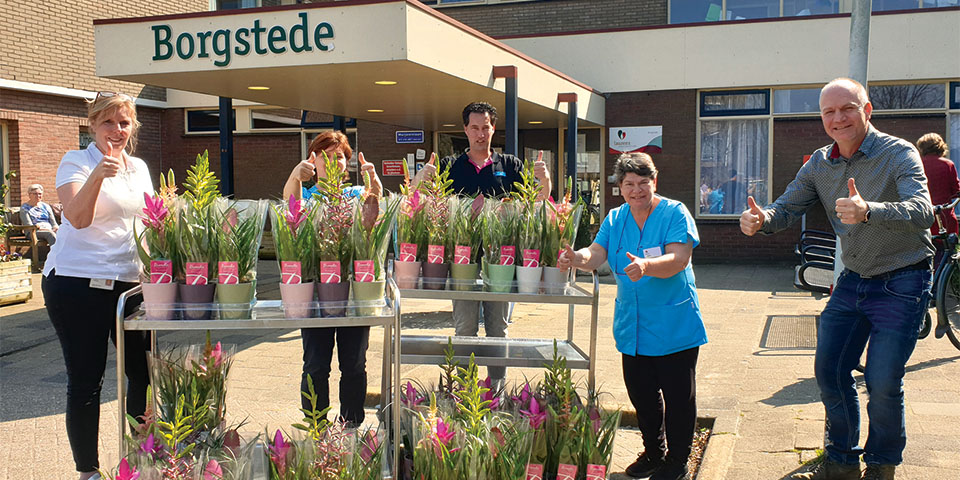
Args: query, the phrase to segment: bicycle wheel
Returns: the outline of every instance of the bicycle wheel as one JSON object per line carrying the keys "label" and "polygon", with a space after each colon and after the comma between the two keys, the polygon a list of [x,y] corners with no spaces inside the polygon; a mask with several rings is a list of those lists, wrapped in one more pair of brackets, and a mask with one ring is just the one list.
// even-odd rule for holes
{"label": "bicycle wheel", "polygon": [[946,324],[947,328],[946,333],[953,345],[960,350],[960,268],[956,262],[951,262],[944,270],[936,286],[936,294],[938,321],[938,326],[941,320]]}

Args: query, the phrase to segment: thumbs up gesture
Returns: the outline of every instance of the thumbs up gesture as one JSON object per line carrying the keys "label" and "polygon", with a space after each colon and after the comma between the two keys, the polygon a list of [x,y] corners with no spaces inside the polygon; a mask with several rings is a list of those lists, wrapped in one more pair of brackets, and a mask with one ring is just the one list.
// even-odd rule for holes
{"label": "thumbs up gesture", "polygon": [[312,152],[307,160],[302,161],[295,167],[291,173],[291,177],[296,177],[297,180],[301,182],[308,181],[315,177],[317,170],[317,158],[316,153]]}
{"label": "thumbs up gesture", "polygon": [[558,259],[557,266],[561,271],[566,272],[577,263],[577,254],[569,244],[563,246]]}
{"label": "thumbs up gesture", "polygon": [[866,215],[868,208],[866,202],[863,200],[856,187],[854,178],[848,178],[848,186],[849,196],[844,198],[838,198],[835,203],[835,210],[838,217],[843,224],[856,224],[866,221]]}
{"label": "thumbs up gesture", "polygon": [[740,221],[741,231],[748,236],[753,236],[762,226],[765,218],[762,210],[757,204],[752,196],[748,196],[747,200],[748,204],[748,209],[741,214]]}
{"label": "thumbs up gesture", "polygon": [[101,178],[109,178],[117,176],[119,173],[121,166],[122,159],[115,155],[119,154],[122,157],[122,151],[117,151],[112,143],[113,142],[107,142],[107,151],[97,166],[93,171],[98,173]]}
{"label": "thumbs up gesture", "polygon": [[361,176],[365,173],[369,174],[370,182],[371,194],[380,197],[382,194],[382,184],[376,172],[376,168],[374,164],[365,160],[364,154],[361,151],[358,155]]}
{"label": "thumbs up gesture", "polygon": [[647,266],[646,261],[642,258],[636,256],[629,252],[625,252],[631,263],[624,268],[624,273],[629,277],[631,281],[636,281],[644,277]]}

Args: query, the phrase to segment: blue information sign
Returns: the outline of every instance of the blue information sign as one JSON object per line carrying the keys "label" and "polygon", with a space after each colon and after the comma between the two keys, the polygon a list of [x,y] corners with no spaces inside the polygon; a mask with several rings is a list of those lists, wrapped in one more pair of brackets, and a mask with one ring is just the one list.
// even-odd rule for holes
{"label": "blue information sign", "polygon": [[421,129],[416,131],[396,131],[396,144],[419,144],[424,143],[424,133]]}

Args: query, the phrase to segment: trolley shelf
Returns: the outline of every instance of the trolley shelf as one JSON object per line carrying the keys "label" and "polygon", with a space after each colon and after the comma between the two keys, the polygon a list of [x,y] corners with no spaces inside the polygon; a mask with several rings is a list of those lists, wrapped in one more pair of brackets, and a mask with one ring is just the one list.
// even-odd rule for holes
{"label": "trolley shelf", "polygon": [[[403,335],[401,339],[401,364],[443,364],[445,357],[444,352],[448,346],[448,337],[454,350],[454,358],[464,364],[468,362],[472,353],[477,365],[491,366],[524,367],[540,368],[552,362],[554,353],[554,339],[524,339],[484,337],[449,337]],[[566,358],[568,367],[575,369],[588,369],[590,365],[590,358],[572,342],[556,340],[558,354]]]}
{"label": "trolley shelf", "polygon": [[400,289],[401,297],[407,299],[458,300],[498,301],[507,302],[553,304],[588,305],[593,304],[593,293],[588,291],[577,285],[568,285],[563,294],[533,294],[489,292],[477,289],[466,291],[456,290]]}

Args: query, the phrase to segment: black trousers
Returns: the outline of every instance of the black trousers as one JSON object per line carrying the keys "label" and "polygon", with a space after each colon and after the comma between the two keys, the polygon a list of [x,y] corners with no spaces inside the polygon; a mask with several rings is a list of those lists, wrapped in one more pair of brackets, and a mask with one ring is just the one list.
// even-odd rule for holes
{"label": "black trousers", "polygon": [[[364,401],[366,396],[367,378],[365,367],[367,350],[369,342],[370,326],[358,327],[306,328],[301,330],[303,349],[303,370],[301,384],[301,392],[309,392],[307,378],[311,377],[318,398],[317,410],[323,410],[329,406],[329,379],[334,343],[337,349],[339,367],[341,373],[339,383],[340,416],[346,421],[358,425],[362,423],[364,418]],[[308,411],[311,407],[309,399],[301,395],[301,406]]]}
{"label": "black trousers", "polygon": [[699,346],[664,356],[622,356],[623,374],[626,387],[630,400],[637,412],[638,422],[646,452],[656,456],[656,452],[684,462],[689,456],[697,418],[696,401],[696,368]]}
{"label": "black trousers", "polygon": [[[116,281],[113,291],[90,288],[90,279],[59,276],[54,271],[42,279],[41,286],[48,314],[60,342],[67,374],[66,430],[78,472],[89,472],[99,468],[97,444],[100,412],[100,398],[108,350],[107,339],[116,342],[115,317],[119,295],[137,284]],[[146,404],[146,392],[149,381],[146,352],[149,348],[148,334],[144,332],[125,332],[125,369],[128,382],[126,412],[134,417],[143,416]],[[132,313],[141,302],[140,295],[127,302],[127,314]]]}

